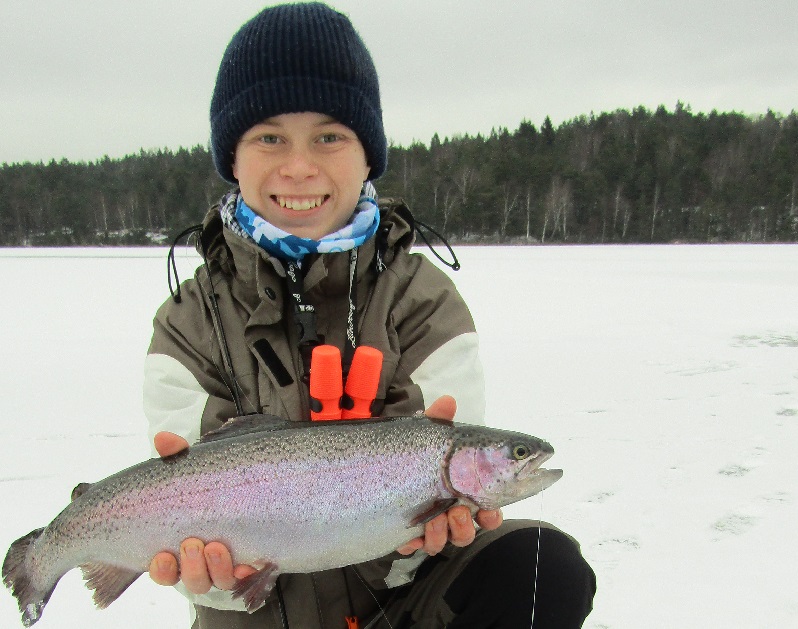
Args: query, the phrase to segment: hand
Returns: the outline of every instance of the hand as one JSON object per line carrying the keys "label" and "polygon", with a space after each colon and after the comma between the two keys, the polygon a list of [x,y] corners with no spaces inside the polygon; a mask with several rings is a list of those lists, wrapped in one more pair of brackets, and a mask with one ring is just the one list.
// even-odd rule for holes
{"label": "hand", "polygon": [[[219,542],[211,542],[207,544],[196,538],[188,538],[180,545],[180,563],[171,552],[159,552],[150,563],[149,573],[152,580],[161,585],[173,586],[181,579],[187,590],[194,594],[203,594],[208,592],[212,586],[225,590],[231,590],[237,581],[257,571],[254,567],[243,565],[233,566],[232,559],[228,548]],[[188,447],[188,443],[184,438],[169,432],[159,432],[154,438],[155,448],[161,457],[173,455]]]}
{"label": "hand", "polygon": [[[397,550],[400,554],[409,555],[420,549],[430,555],[434,555],[440,552],[449,540],[456,546],[461,547],[467,546],[474,541],[476,532],[469,507],[457,504],[446,512],[435,517],[425,525],[424,536],[412,540]],[[443,396],[435,401],[425,412],[427,416],[442,419],[452,420],[456,412],[456,401],[450,396]],[[501,525],[503,518],[500,510],[479,510],[474,517],[480,527],[489,530],[496,529]]]}

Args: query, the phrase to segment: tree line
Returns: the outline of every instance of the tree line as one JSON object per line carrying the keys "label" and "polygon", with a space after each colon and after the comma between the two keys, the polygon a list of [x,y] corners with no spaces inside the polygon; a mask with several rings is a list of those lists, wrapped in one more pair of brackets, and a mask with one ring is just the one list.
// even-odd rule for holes
{"label": "tree line", "polygon": [[[772,112],[754,116],[733,112],[694,113],[679,102],[672,112],[661,106],[653,112],[643,107],[579,117],[555,127],[548,116],[539,128],[524,120],[517,129],[495,128],[489,135],[457,136],[389,148],[389,170],[376,184],[381,197],[403,197],[418,218],[430,224],[454,242],[536,243],[774,242],[798,240],[798,112],[783,116]],[[161,244],[188,225],[196,223],[230,186],[216,175],[207,149],[199,146],[175,151],[145,151],[119,159],[106,158],[90,163],[57,162],[0,166],[0,246],[32,246]]]}

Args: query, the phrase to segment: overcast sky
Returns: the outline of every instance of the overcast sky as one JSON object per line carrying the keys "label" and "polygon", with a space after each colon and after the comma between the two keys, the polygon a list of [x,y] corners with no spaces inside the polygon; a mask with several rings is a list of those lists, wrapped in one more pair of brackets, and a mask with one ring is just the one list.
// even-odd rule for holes
{"label": "overcast sky", "polygon": [[[798,110],[798,10],[797,0],[728,0],[721,2],[702,0],[339,0],[329,3],[349,15],[371,51],[380,76],[386,132],[395,143],[428,142],[435,131],[442,135],[486,133],[502,125],[514,130],[524,118],[539,126],[548,114],[556,124],[579,115],[644,105],[672,109],[679,99],[697,111],[741,111],[750,114]],[[251,0],[129,0],[0,0],[0,163],[57,159],[84,160],[122,156],[146,148],[206,145],[209,136],[208,107],[218,65],[227,42],[240,25],[267,4]]]}

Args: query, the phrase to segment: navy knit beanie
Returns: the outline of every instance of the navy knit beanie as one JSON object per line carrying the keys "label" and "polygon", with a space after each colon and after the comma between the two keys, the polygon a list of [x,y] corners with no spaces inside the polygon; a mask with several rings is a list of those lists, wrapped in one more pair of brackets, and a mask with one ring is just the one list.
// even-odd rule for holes
{"label": "navy knit beanie", "polygon": [[241,27],[229,43],[220,66],[210,108],[212,158],[218,172],[227,182],[236,183],[232,170],[235,148],[241,136],[251,127],[270,117],[286,113],[313,112],[326,114],[353,130],[363,145],[370,169],[369,179],[376,179],[384,173],[387,163],[387,143],[383,126],[377,73],[369,52],[348,18],[321,3],[283,4],[267,8]]}

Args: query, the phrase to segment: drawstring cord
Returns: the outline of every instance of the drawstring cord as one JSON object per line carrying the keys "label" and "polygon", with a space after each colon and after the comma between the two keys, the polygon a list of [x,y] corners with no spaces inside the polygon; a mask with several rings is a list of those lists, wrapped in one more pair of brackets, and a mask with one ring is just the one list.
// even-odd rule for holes
{"label": "drawstring cord", "polygon": [[[175,258],[175,249],[178,243],[183,239],[200,232],[203,228],[202,224],[196,224],[182,231],[174,238],[169,250],[167,258],[168,283],[171,296],[176,303],[181,303],[180,281],[178,276]],[[174,274],[176,289],[172,285],[172,274]]]}
{"label": "drawstring cord", "polygon": [[[223,325],[213,280],[213,276],[208,261],[207,251],[202,238],[198,237],[199,250],[202,257],[210,288],[210,292],[205,294],[211,305],[211,315],[214,328],[220,348],[225,371],[229,382],[226,383],[234,402],[238,416],[245,415],[241,399],[240,387],[236,378]],[[177,304],[182,301],[174,251],[180,240],[188,236],[201,232],[204,227],[200,224],[188,228],[179,234],[174,240],[170,248],[167,260],[169,289],[173,299]],[[171,274],[174,273],[176,289],[172,288]],[[201,283],[198,283],[199,287],[204,292]]]}
{"label": "drawstring cord", "polygon": [[[419,236],[438,260],[448,267],[455,271],[461,270],[461,266],[450,244],[440,233],[430,226],[415,218],[415,229]],[[421,228],[425,229],[435,235],[441,241],[448,251],[452,258],[452,262],[445,260],[430,243],[426,235]]]}

